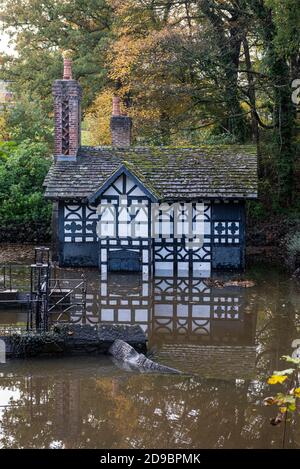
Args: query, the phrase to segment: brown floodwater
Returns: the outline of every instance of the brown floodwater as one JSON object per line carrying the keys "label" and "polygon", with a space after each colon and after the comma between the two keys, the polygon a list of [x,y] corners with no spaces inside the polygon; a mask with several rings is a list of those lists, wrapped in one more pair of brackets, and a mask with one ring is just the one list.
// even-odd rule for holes
{"label": "brown floodwater", "polygon": [[[87,310],[83,318],[75,307],[67,320],[94,324],[98,322],[138,324],[146,331],[155,360],[186,372],[184,376],[141,374],[124,370],[107,356],[45,359],[12,360],[0,365],[0,447],[5,448],[286,448],[300,448],[300,419],[295,416],[275,427],[270,424],[270,419],[276,415],[276,408],[263,406],[264,397],[274,394],[274,388],[266,383],[272,371],[286,367],[280,358],[284,354],[292,354],[292,341],[300,337],[300,284],[279,269],[268,265],[254,265],[241,277],[255,282],[255,286],[248,288],[233,286],[221,288],[201,279],[162,277],[148,279],[133,275],[113,275],[104,281],[95,270],[84,271],[88,285]],[[24,310],[0,310],[0,325],[23,326],[27,318]],[[59,271],[58,276],[63,278],[66,286],[80,278],[81,271],[69,269]],[[238,277],[230,274],[217,278],[222,281]]]}

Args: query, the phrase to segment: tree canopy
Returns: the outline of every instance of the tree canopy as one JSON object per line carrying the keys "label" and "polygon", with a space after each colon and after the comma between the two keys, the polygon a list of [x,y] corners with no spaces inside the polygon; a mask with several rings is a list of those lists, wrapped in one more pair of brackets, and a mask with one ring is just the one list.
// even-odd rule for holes
{"label": "tree canopy", "polygon": [[[17,54],[13,57],[3,55],[0,77],[10,82],[18,105],[7,120],[14,139],[31,138],[51,142],[51,82],[62,74],[61,51],[68,49],[73,51],[74,75],[82,84],[84,91],[84,141],[91,144],[110,144],[109,125],[111,98],[115,92],[122,97],[124,109],[134,118],[134,142],[141,144],[159,144],[196,145],[204,141],[209,142],[243,143],[252,140],[257,144],[259,156],[259,170],[263,203],[272,208],[287,207],[297,199],[297,181],[299,174],[298,147],[299,123],[296,104],[291,101],[293,80],[300,78],[300,35],[299,31],[300,7],[298,0],[161,0],[45,0],[4,0],[1,15],[1,21],[14,40]],[[22,116],[28,116],[32,124],[30,132],[22,124]],[[43,125],[34,126],[34,119]],[[41,135],[33,130],[39,127]],[[33,109],[28,111],[30,101]]]}

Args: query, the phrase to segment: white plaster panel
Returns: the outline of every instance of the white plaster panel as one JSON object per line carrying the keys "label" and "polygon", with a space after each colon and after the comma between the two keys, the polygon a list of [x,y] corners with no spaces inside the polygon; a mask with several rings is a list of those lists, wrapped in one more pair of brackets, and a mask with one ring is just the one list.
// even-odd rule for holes
{"label": "white plaster panel", "polygon": [[118,313],[118,321],[120,322],[124,321],[126,322],[131,321],[131,311],[127,309],[123,309],[125,310],[119,310]]}
{"label": "white plaster panel", "polygon": [[148,310],[146,309],[137,309],[135,312],[135,321],[140,322],[144,322],[148,320]]}
{"label": "white plaster panel", "polygon": [[102,307],[101,316],[101,320],[104,321],[113,321],[114,319],[114,310],[112,309],[103,309]]}

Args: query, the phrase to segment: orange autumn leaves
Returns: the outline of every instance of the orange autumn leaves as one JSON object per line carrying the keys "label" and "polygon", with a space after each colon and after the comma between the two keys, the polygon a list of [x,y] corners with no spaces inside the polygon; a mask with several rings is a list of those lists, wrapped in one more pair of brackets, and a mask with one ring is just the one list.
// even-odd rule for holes
{"label": "orange autumn leaves", "polygon": [[282,384],[287,378],[287,376],[282,376],[272,375],[268,380],[268,384]]}

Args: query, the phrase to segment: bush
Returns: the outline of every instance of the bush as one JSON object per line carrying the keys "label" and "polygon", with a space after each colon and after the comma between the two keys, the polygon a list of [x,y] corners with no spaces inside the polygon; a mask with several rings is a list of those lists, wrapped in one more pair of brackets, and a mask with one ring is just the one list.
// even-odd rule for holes
{"label": "bush", "polygon": [[222,145],[229,144],[227,145],[239,143],[233,135],[229,133],[225,133],[215,134],[211,133],[210,135],[206,137],[203,143],[208,144]]}
{"label": "bush", "polygon": [[16,142],[10,141],[2,141],[4,142],[0,142],[0,164],[6,162],[16,148],[17,146]]}
{"label": "bush", "polygon": [[[48,147],[45,143],[32,143],[25,141],[19,145],[7,144],[1,150],[3,155],[0,159],[0,231],[10,226],[18,226],[20,229],[27,228],[32,232],[32,226],[44,225],[45,227],[50,226],[51,214],[51,205],[44,198],[43,182],[51,163]],[[20,240],[24,238],[20,233]]]}
{"label": "bush", "polygon": [[53,119],[49,117],[40,99],[24,95],[16,100],[16,102],[7,113],[6,124],[12,139],[19,143],[29,140],[33,142],[44,142],[48,144],[49,148],[51,148],[53,144]]}

